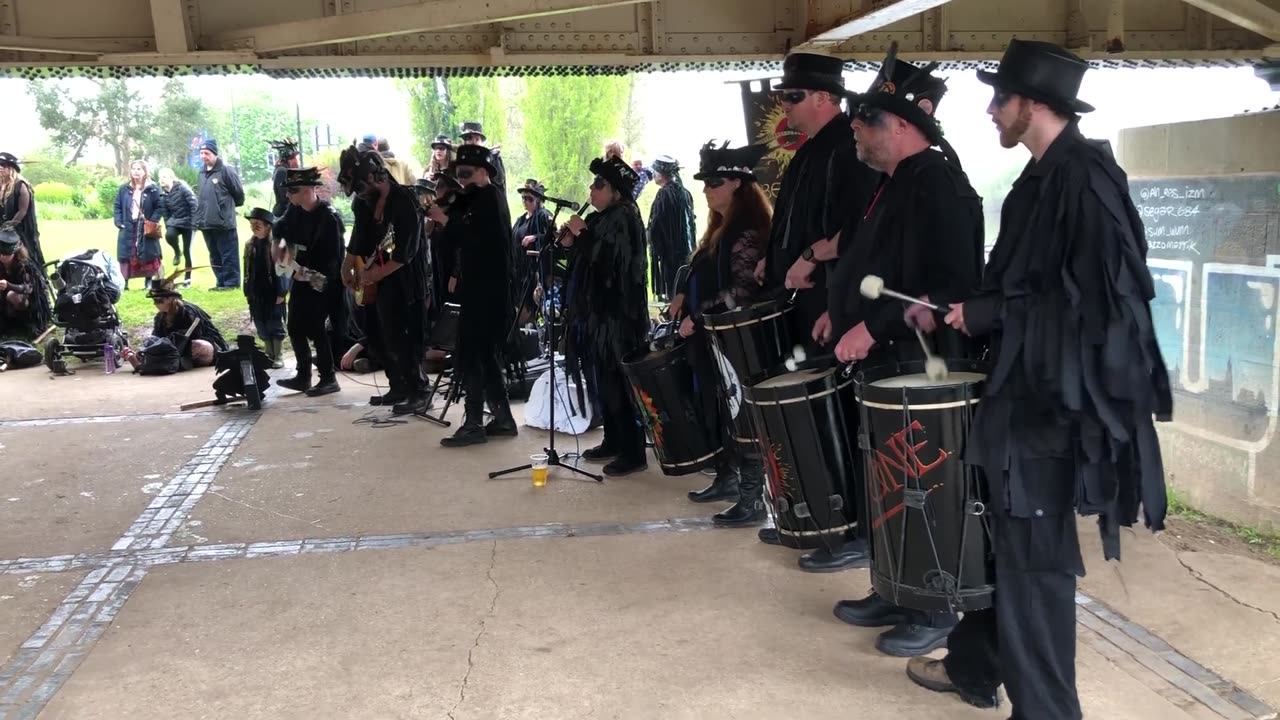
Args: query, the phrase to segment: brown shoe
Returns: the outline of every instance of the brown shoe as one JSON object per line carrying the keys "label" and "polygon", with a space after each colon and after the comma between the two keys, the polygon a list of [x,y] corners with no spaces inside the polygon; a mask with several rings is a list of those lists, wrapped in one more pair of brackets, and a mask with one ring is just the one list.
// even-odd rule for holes
{"label": "brown shoe", "polygon": [[958,694],[963,701],[976,707],[987,709],[999,707],[999,696],[997,691],[976,691],[959,687],[950,679],[943,661],[924,657],[913,657],[907,662],[907,676],[917,684],[934,692]]}

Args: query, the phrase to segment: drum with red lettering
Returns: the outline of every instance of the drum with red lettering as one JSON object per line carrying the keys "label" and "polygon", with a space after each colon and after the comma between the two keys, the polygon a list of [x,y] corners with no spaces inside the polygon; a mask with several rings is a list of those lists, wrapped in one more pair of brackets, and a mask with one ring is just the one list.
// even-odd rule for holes
{"label": "drum with red lettering", "polygon": [[881,597],[908,608],[923,611],[973,611],[991,607],[995,579],[993,549],[986,511],[987,487],[980,469],[964,464],[962,456],[972,418],[984,389],[987,367],[980,362],[949,359],[947,379],[929,380],[923,362],[891,363],[859,372],[854,379],[859,415],[859,442],[864,455],[873,587]]}
{"label": "drum with red lettering", "polygon": [[667,334],[624,356],[621,365],[636,405],[653,445],[662,472],[669,476],[687,475],[715,465],[723,451],[723,443],[717,424],[705,417],[695,385],[693,364],[689,355],[690,346],[684,338]]}
{"label": "drum with red lettering", "polygon": [[782,372],[745,388],[745,398],[764,458],[768,492],[781,545],[798,549],[837,548],[857,535],[861,486],[853,429],[857,419],[851,378],[845,376],[841,366],[830,365],[821,368]]}

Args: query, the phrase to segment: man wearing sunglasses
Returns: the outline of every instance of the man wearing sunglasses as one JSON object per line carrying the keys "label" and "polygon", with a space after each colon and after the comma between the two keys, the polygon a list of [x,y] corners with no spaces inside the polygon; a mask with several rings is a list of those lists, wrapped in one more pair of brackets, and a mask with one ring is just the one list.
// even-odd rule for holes
{"label": "man wearing sunglasses", "polygon": [[[831,339],[827,307],[827,270],[824,263],[837,257],[842,231],[852,208],[866,207],[874,190],[878,175],[858,160],[853,133],[840,105],[844,94],[842,59],[834,57],[795,52],[785,59],[783,77],[777,86],[789,126],[809,137],[794,155],[782,179],[775,205],[766,254],[756,268],[756,276],[769,290],[783,286],[798,290],[795,310],[790,313],[793,337],[811,339],[810,349]],[[867,563],[866,552],[834,552],[822,547],[799,558],[800,568],[813,572],[830,572]],[[780,545],[775,527],[759,530],[760,541]]]}
{"label": "man wearing sunglasses", "polygon": [[1075,682],[1075,578],[1084,574],[1075,515],[1098,515],[1105,558],[1119,559],[1119,527],[1133,525],[1140,513],[1151,531],[1163,529],[1167,493],[1153,416],[1168,421],[1173,410],[1167,373],[1153,330],[1150,306],[1154,293],[1142,223],[1130,199],[1127,180],[1105,142],[1085,139],[1078,126],[1080,114],[1094,109],[1076,97],[1088,64],[1049,42],[1011,40],[996,73],[979,72],[979,79],[995,88],[988,110],[1004,148],[1023,144],[1033,156],[1004,201],[1000,230],[979,290],[960,303],[951,298],[945,323],[974,337],[989,334],[995,360],[965,448],[965,461],[983,467],[990,487],[989,519],[994,549],[997,591],[993,609],[967,613],[950,634],[946,659],[912,658],[907,675],[929,690],[955,693],[971,705],[992,706],[1003,683],[1017,719],[1078,720],[1082,715]]}
{"label": "man wearing sunglasses", "polygon": [[[862,278],[871,273],[883,278],[887,287],[921,296],[946,292],[962,296],[977,287],[981,273],[984,224],[981,203],[933,115],[947,89],[944,81],[931,75],[936,63],[921,68],[897,59],[895,42],[866,94],[850,94],[858,155],[867,165],[881,173],[879,185],[869,205],[854,213],[844,232],[851,240],[830,274],[829,310],[837,360],[869,367],[903,361],[923,361],[925,357],[912,329],[904,320],[901,301],[891,299],[868,300],[858,291]],[[892,627],[877,638],[876,647],[886,654],[902,657],[920,656],[944,645],[956,618],[952,612],[918,612],[897,605],[873,592],[865,599],[839,601],[834,610],[839,619],[860,627]],[[977,343],[949,328],[937,334],[940,356],[949,359],[978,358]],[[860,526],[860,550],[866,552],[871,530]],[[887,496],[886,507],[900,498]],[[886,563],[886,558],[873,558],[873,563]]]}
{"label": "man wearing sunglasses", "polygon": [[[290,289],[287,316],[287,329],[297,362],[296,374],[277,383],[281,387],[301,392],[314,397],[338,392],[332,343],[326,331],[326,321],[340,326],[339,319],[345,316],[339,270],[343,257],[341,220],[328,203],[317,198],[317,189],[322,183],[318,168],[287,169],[284,187],[291,206],[276,223],[273,236],[286,244],[289,255],[298,266]],[[312,354],[310,345],[314,345],[314,362],[320,381],[312,387]]]}

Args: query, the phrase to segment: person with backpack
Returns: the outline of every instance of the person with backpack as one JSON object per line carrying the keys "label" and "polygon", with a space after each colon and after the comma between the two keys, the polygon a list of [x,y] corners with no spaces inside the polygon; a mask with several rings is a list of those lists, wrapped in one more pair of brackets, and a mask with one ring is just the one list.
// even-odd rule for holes
{"label": "person with backpack", "polygon": [[[183,300],[183,295],[174,288],[174,280],[183,271],[179,270],[165,279],[154,282],[147,294],[157,309],[151,334],[144,342],[141,351],[137,352],[127,349],[121,356],[142,374],[168,374],[177,370],[215,365],[217,353],[228,350],[228,344],[208,314],[196,304]],[[160,360],[155,364],[165,366],[157,370],[151,369],[152,360]]]}

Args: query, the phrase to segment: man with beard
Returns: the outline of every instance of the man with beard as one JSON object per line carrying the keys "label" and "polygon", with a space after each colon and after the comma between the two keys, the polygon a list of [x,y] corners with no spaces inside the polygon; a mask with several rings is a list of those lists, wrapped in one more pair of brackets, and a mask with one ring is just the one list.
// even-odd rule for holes
{"label": "man with beard", "polygon": [[[429,298],[429,258],[422,242],[422,223],[415,191],[396,182],[388,171],[381,156],[375,151],[361,151],[349,146],[341,155],[339,181],[348,195],[355,194],[352,204],[354,223],[341,273],[344,284],[353,290],[360,290],[367,307],[369,295],[373,295],[373,313],[366,312],[365,334],[373,353],[384,361],[390,387],[388,393],[370,398],[371,406],[392,406],[394,414],[422,413],[428,409],[426,384],[421,365],[426,338],[426,308]],[[364,267],[356,267],[358,258]]]}
{"label": "man with beard", "polygon": [[[459,447],[485,443],[488,437],[514,437],[519,432],[510,409],[501,360],[514,315],[512,299],[512,257],[510,237],[511,220],[504,193],[489,180],[496,171],[490,151],[482,145],[468,144],[457,149],[456,176],[462,184],[465,210],[447,215],[447,231],[459,233],[463,276],[459,290],[461,308],[459,322],[458,363],[465,391],[465,417],[462,425],[453,436],[441,439],[441,444],[447,447]],[[494,418],[488,425],[483,425],[483,411],[486,401]]]}
{"label": "man with beard", "polygon": [[[292,207],[275,224],[273,235],[286,246],[284,268],[293,273],[287,312],[287,329],[297,362],[295,377],[278,380],[277,385],[315,397],[338,392],[340,388],[336,380],[333,345],[325,324],[344,315],[341,305],[344,301],[339,276],[343,255],[341,220],[329,204],[317,197],[317,189],[322,183],[318,168],[288,169],[285,186]],[[319,375],[319,384],[312,386],[312,356],[309,343],[315,346],[315,365]]]}
{"label": "man with beard", "polygon": [[995,361],[968,437],[964,460],[984,469],[991,490],[987,513],[994,551],[997,590],[993,609],[966,613],[950,635],[945,659],[912,658],[906,669],[911,680],[932,691],[956,693],[967,703],[988,708],[998,703],[997,687],[1004,683],[1016,719],[1077,720],[1082,717],[1075,681],[1076,578],[1084,574],[1075,515],[1098,515],[1105,558],[1119,559],[1119,528],[1142,519],[1153,532],[1162,529],[1167,503],[1161,455],[1152,415],[1168,421],[1173,407],[1167,373],[1154,333],[1150,308],[1154,293],[1142,223],[1131,200],[1126,178],[1104,141],[1086,140],[1078,128],[1079,114],[1094,109],[1076,97],[1088,64],[1049,42],[1011,40],[996,73],[979,72],[979,79],[995,88],[988,108],[1006,149],[1022,143],[1033,155],[1004,202],[999,233],[978,292],[965,298],[937,297],[952,307],[944,322],[974,337],[990,334]]}
{"label": "man with beard", "polygon": [[621,157],[593,160],[589,169],[596,176],[590,187],[590,204],[597,210],[587,221],[574,214],[565,222],[570,232],[561,242],[572,250],[566,286],[568,290],[565,318],[565,368],[579,386],[578,403],[586,399],[581,389],[587,388],[605,422],[603,443],[582,453],[583,459],[595,462],[608,461],[603,470],[605,475],[620,476],[646,469],[645,436],[638,422],[629,387],[620,363],[625,354],[644,344],[650,325],[646,301],[646,268],[644,227],[631,192],[639,177]]}
{"label": "man with beard", "polygon": [[659,188],[651,209],[648,227],[650,260],[652,277],[652,294],[664,303],[670,299],[678,269],[689,261],[696,239],[696,233],[692,195],[684,186],[679,173],[680,165],[673,157],[663,155],[654,160],[653,169],[655,181]]}
{"label": "man with beard", "polygon": [[[867,94],[851,96],[858,158],[883,175],[870,208],[852,214],[851,226],[844,231],[851,240],[830,274],[829,310],[837,360],[844,362],[860,361],[863,367],[926,359],[912,329],[904,322],[901,301],[888,298],[869,300],[858,291],[862,278],[869,274],[879,275],[888,287],[915,295],[965,295],[977,287],[981,275],[984,227],[981,201],[961,168],[958,158],[944,138],[933,113],[947,90],[944,82],[930,74],[937,63],[921,68],[896,58],[898,44],[894,42]],[[873,592],[863,600],[837,602],[835,613],[841,620],[862,627],[894,626],[877,638],[877,649],[894,656],[921,656],[943,645],[956,620],[954,613],[929,613],[907,610]],[[949,329],[938,334],[939,355],[949,359],[979,358],[980,346],[960,333]],[[867,553],[870,532],[864,514],[856,543]],[[878,556],[871,561],[881,566],[890,560]]]}
{"label": "man with beard", "polygon": [[[823,264],[838,257],[841,243],[847,242],[854,227],[846,226],[846,217],[868,204],[877,183],[877,174],[858,160],[849,118],[842,113],[840,103],[845,91],[842,77],[843,61],[835,57],[795,52],[784,61],[784,75],[778,86],[790,126],[809,137],[792,159],[784,175],[775,205],[767,251],[755,272],[768,288],[787,287],[797,289],[795,310],[790,313],[794,339],[810,338],[817,344],[826,344],[832,338],[827,310],[827,270]],[[867,563],[865,547],[819,549],[800,557],[800,569],[813,572],[829,572]],[[760,541],[779,545],[776,528],[759,530]]]}

